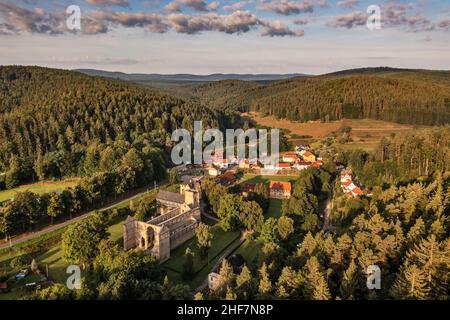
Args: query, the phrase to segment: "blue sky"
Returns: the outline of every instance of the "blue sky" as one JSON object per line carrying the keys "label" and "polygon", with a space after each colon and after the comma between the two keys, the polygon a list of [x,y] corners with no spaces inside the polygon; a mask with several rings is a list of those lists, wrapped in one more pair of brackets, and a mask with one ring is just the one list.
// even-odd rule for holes
{"label": "blue sky", "polygon": [[[0,64],[38,65],[68,69],[79,68],[93,68],[114,71],[152,73],[186,73],[205,74],[218,72],[227,73],[302,73],[317,74],[350,68],[372,66],[387,66],[411,68],[450,69],[450,1],[420,0],[411,1],[343,0],[334,1],[320,0],[250,0],[246,1],[166,0],[76,0],[50,1],[28,0],[8,1],[0,0]],[[81,31],[74,32],[67,29],[65,9],[70,5],[78,5],[81,10]],[[368,16],[366,12],[369,5],[378,5],[381,10],[382,29],[370,30],[365,26]]]}

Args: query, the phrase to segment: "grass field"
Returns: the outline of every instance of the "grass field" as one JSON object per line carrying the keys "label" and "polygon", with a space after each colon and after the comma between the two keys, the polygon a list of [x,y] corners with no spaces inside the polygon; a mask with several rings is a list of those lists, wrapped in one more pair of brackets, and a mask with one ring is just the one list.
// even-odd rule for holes
{"label": "grass field", "polygon": [[293,183],[298,178],[297,176],[287,175],[276,175],[264,176],[252,174],[245,174],[241,183],[242,184],[249,183],[253,184],[266,183],[270,181],[287,181]]}
{"label": "grass field", "polygon": [[[180,273],[182,272],[182,267],[185,261],[185,252],[188,247],[194,252],[194,271],[197,272],[204,267],[208,263],[206,258],[203,260],[200,258],[199,249],[197,245],[196,237],[194,237],[171,252],[171,258],[163,265],[167,268]],[[209,251],[209,255],[210,259],[214,258],[227,248],[231,243],[239,237],[240,232],[223,231],[220,227],[216,225],[212,229],[213,236],[212,245]]]}
{"label": "grass field", "polygon": [[282,200],[276,199],[270,199],[269,208],[268,208],[266,213],[265,216],[266,219],[271,217],[274,218],[279,219],[277,218],[281,217],[281,212]]}
{"label": "grass field", "polygon": [[32,184],[22,185],[13,189],[0,191],[0,202],[13,198],[15,194],[19,192],[30,191],[39,194],[47,193],[58,190],[63,190],[70,187],[75,187],[78,183],[80,179],[78,178],[69,179],[60,181],[45,181],[39,182]]}
{"label": "grass field", "polygon": [[[306,142],[311,143],[319,139],[331,136],[333,132],[337,130],[343,125],[352,127],[351,137],[354,141],[343,145],[349,149],[354,149],[361,148],[368,151],[373,150],[382,137],[387,137],[394,133],[400,133],[412,131],[414,128],[413,126],[377,120],[367,119],[347,119],[325,123],[316,121],[314,122],[300,123],[287,120],[279,120],[273,117],[262,117],[257,113],[252,112],[245,115],[257,123],[265,126],[283,129],[288,129],[293,134],[313,137]],[[294,138],[293,142],[298,142]]]}
{"label": "grass field", "polygon": [[[231,244],[239,239],[240,233],[238,232],[224,231],[217,225],[211,228],[214,236],[212,241],[212,245],[209,251],[209,265],[207,259],[204,260],[200,259],[199,251],[195,237],[185,243],[171,252],[171,258],[163,264],[170,280],[179,283],[185,283],[192,289],[194,289],[201,285],[213,267],[218,261],[222,254]],[[188,247],[194,252],[194,269],[196,273],[193,279],[186,282],[181,278],[182,267],[185,261],[185,252]]]}

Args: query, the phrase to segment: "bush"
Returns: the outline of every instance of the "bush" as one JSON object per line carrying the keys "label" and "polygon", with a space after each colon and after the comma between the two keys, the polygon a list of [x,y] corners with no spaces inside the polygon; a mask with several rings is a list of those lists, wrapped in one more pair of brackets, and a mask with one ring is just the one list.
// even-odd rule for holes
{"label": "bush", "polygon": [[28,254],[23,254],[23,255],[13,258],[10,263],[10,267],[13,269],[21,268],[26,266],[28,267],[31,263],[33,260],[33,258]]}

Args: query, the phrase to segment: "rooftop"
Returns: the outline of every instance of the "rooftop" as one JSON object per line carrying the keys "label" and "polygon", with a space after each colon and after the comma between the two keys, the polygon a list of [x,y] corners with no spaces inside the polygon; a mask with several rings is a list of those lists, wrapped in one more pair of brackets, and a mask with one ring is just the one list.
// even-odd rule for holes
{"label": "rooftop", "polygon": [[291,184],[290,182],[276,181],[270,181],[270,186],[269,186],[271,190],[286,191],[292,192],[291,191]]}
{"label": "rooftop", "polygon": [[177,193],[166,191],[162,190],[161,192],[160,190],[156,196],[156,199],[159,200],[177,203],[182,204],[184,203],[185,199],[184,195]]}

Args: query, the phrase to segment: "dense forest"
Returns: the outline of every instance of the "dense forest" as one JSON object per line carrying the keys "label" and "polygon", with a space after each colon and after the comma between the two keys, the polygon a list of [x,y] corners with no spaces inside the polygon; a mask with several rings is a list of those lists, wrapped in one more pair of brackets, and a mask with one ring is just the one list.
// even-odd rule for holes
{"label": "dense forest", "polygon": [[227,108],[231,107],[240,111],[258,111],[265,115],[272,115],[278,118],[286,118],[290,120],[303,122],[313,120],[331,121],[346,118],[367,118],[419,125],[438,125],[450,123],[450,73],[442,71],[402,70],[383,68],[369,69],[353,70],[315,77],[302,77],[265,84],[233,80],[222,81],[199,85],[183,86],[169,89],[173,93],[178,92],[179,96],[194,98],[201,101],[207,101],[217,108]]}
{"label": "dense forest", "polygon": [[123,156],[133,148],[144,163],[146,158],[155,158],[160,151],[170,147],[170,135],[173,130],[180,127],[191,129],[194,120],[203,120],[205,127],[229,128],[234,126],[238,118],[233,114],[211,109],[197,103],[174,98],[167,95],[114,80],[91,77],[74,72],[36,67],[25,67],[7,66],[0,68],[0,172],[3,172],[0,185],[4,187],[11,188],[21,182],[49,178],[59,178],[72,175],[82,176],[101,171],[110,171],[119,167]]}
{"label": "dense forest", "polygon": [[381,187],[399,184],[404,184],[421,177],[425,179],[429,178],[434,172],[439,171],[443,172],[450,171],[450,126],[445,126],[426,129],[414,130],[413,133],[393,135],[389,138],[381,140],[375,152],[371,153],[361,150],[357,150],[339,153],[336,159],[339,162],[352,168],[357,175],[365,185],[371,188],[377,186]]}
{"label": "dense forest", "polygon": [[[450,171],[445,172],[435,167],[428,177],[417,177],[404,184],[393,184],[374,190],[373,196],[356,198],[343,194],[340,188],[340,182],[332,183],[333,173],[324,168],[304,170],[294,184],[292,198],[283,201],[282,215],[277,221],[272,218],[266,219],[259,231],[257,239],[262,245],[255,261],[247,261],[241,271],[236,273],[228,261],[224,259],[219,272],[222,280],[219,288],[196,293],[195,299],[306,299],[311,300],[406,299],[439,299],[448,300],[450,293]],[[333,206],[330,218],[330,225],[326,230],[322,225],[320,204],[329,189],[334,187]],[[380,269],[381,288],[373,290],[367,288],[368,266],[376,266]]]}

